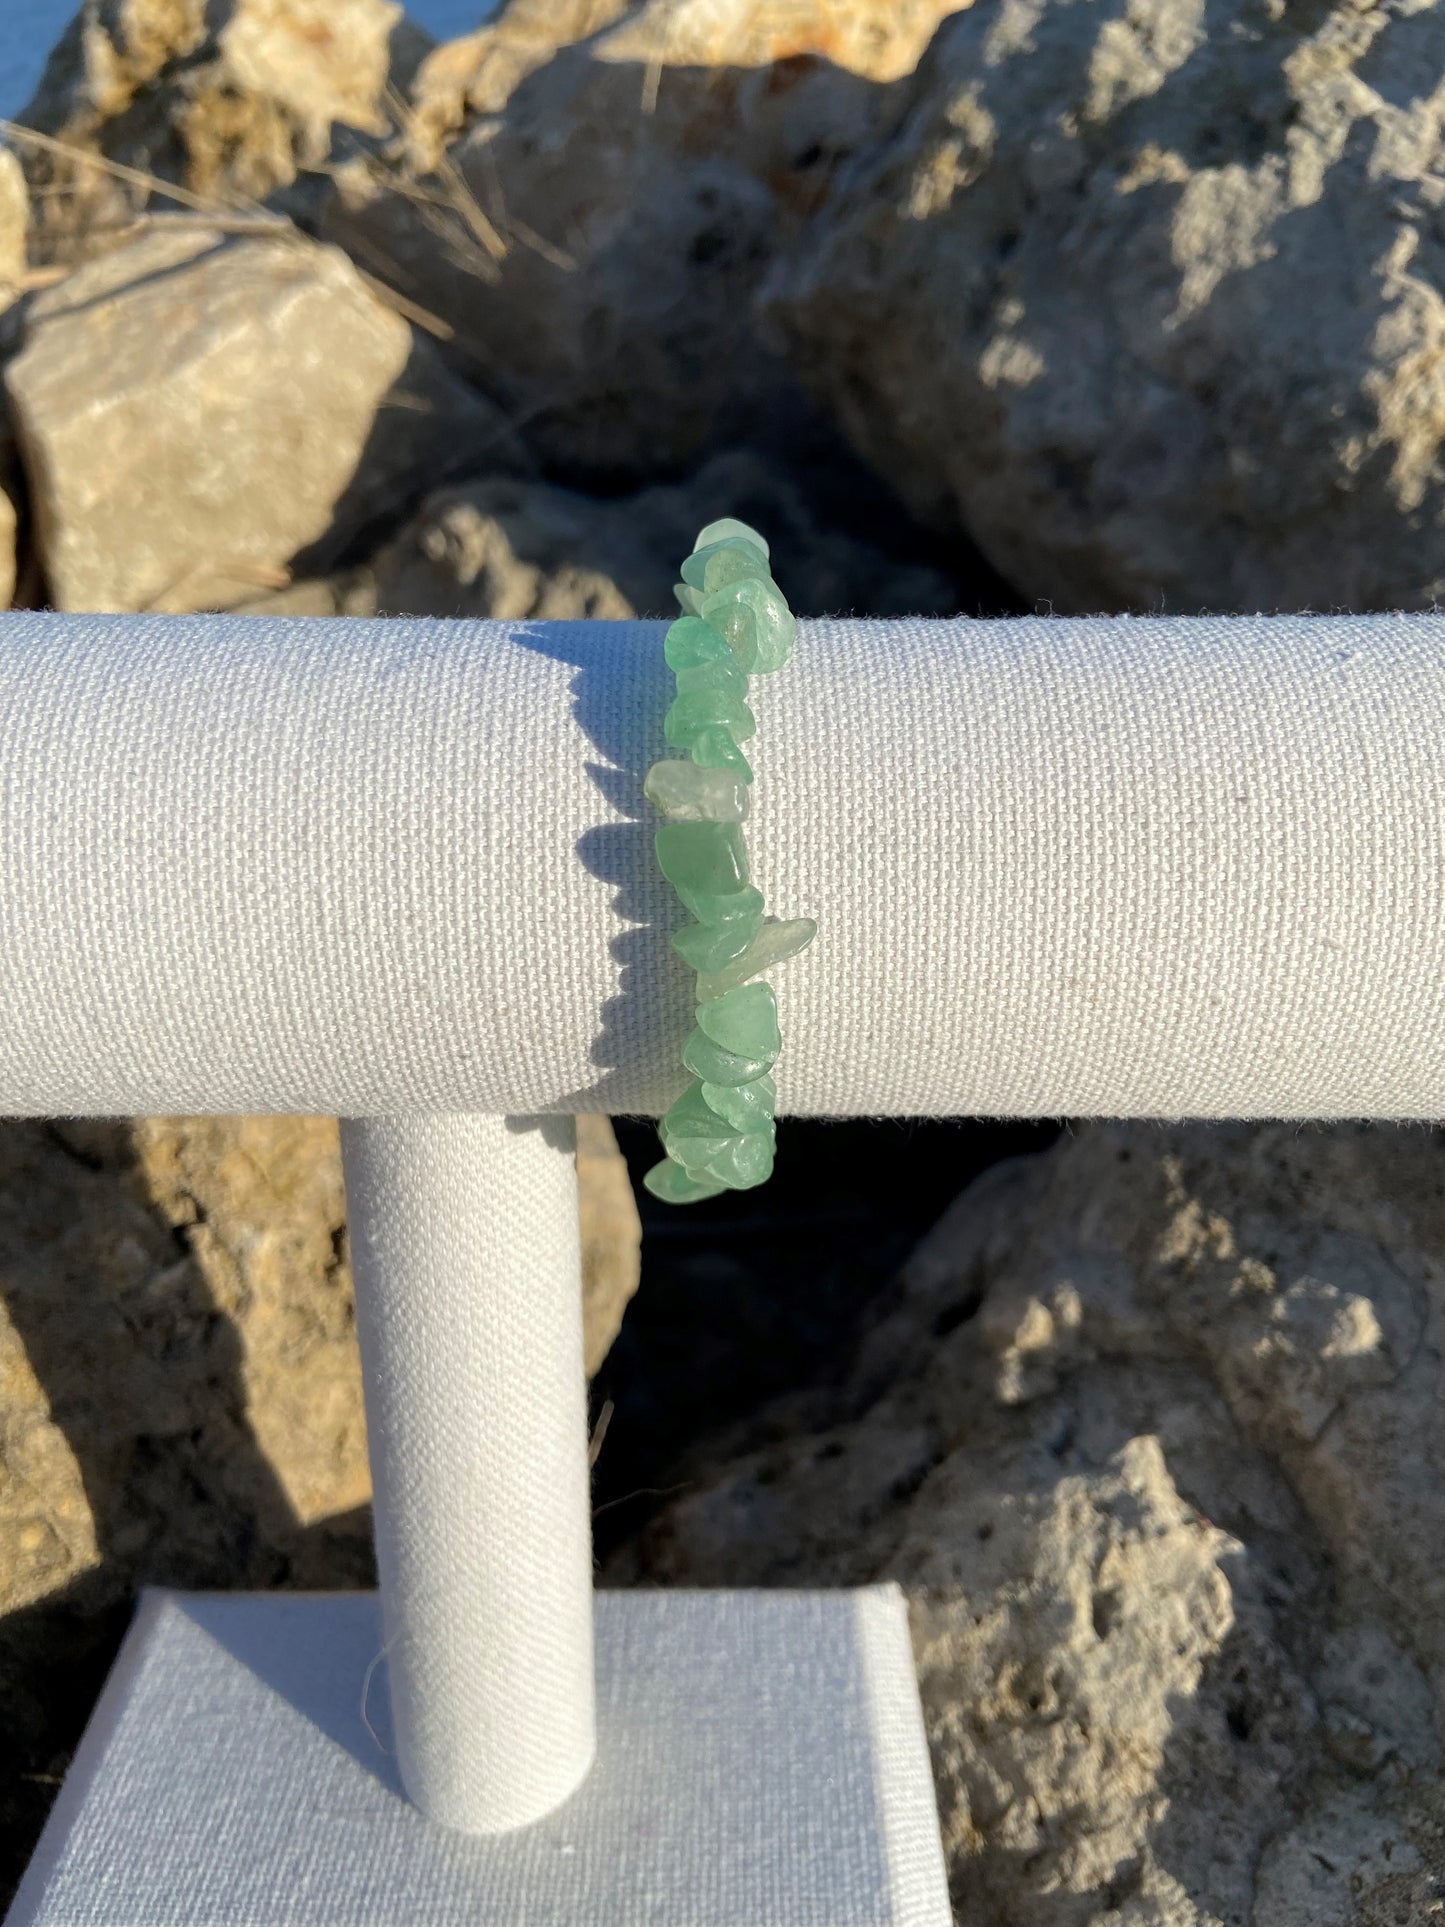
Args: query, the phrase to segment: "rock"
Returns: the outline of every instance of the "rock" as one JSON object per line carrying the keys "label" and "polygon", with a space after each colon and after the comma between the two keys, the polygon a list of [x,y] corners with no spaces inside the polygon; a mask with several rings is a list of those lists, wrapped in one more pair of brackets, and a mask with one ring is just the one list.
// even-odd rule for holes
{"label": "rock", "polygon": [[538,67],[546,64],[560,47],[573,45],[614,24],[630,7],[632,0],[509,0],[497,17],[475,31],[435,47],[421,61],[409,91],[410,114],[405,127],[411,165],[426,174],[437,170],[451,141],[472,116],[499,114],[521,81]]}
{"label": "rock", "polygon": [[470,442],[497,447],[506,434],[493,409],[455,382],[404,320],[369,293],[344,255],[287,233],[231,236],[178,219],[84,266],[29,302],[23,348],[5,369],[8,393],[33,500],[39,543],[54,606],[63,610],[184,610],[225,605],[281,581],[296,559],[324,562],[380,518],[400,515],[420,487],[466,459]]}
{"label": "rock", "polygon": [[12,606],[17,581],[17,536],[18,520],[16,508],[11,496],[5,489],[0,488],[0,612]]}
{"label": "rock", "polygon": [[4,310],[22,291],[28,263],[29,199],[28,188],[18,155],[8,147],[0,146],[0,310]]}
{"label": "rock", "polygon": [[[880,10],[812,0],[772,11],[751,0],[649,0],[627,9],[605,0],[562,8],[557,42],[544,44],[551,17],[539,4],[508,10],[496,28],[433,55],[419,77],[413,140],[399,158],[363,158],[345,172],[322,231],[455,331],[446,352],[526,425],[542,460],[583,486],[679,474],[714,448],[799,414],[803,402],[781,361],[761,349],[748,320],[752,296],[776,250],[804,219],[842,159],[874,134],[896,76],[907,73],[952,0],[921,0]],[[465,126],[443,155],[439,142],[467,114]]]}
{"label": "rock", "polygon": [[[369,1476],[338,1131],[333,1117],[264,1116],[0,1122],[0,1731],[0,1908],[26,1860],[141,1585],[324,1589],[374,1585]],[[579,1119],[579,1181],[585,1274],[584,1339],[590,1372],[603,1360],[637,1281],[639,1232],[629,1184],[606,1119]]]}
{"label": "rock", "polygon": [[1445,344],[1445,231],[1436,126],[1445,104],[1445,14],[1324,0],[1314,9],[1159,0],[1118,12],[1056,0],[1002,0],[948,20],[920,65],[895,130],[850,172],[759,297],[763,331],[917,514],[940,527],[965,526],[1015,588],[1064,612],[1429,608],[1445,590],[1442,348]]}
{"label": "rock", "polygon": [[0,1121],[0,1731],[0,1907],[22,1870],[121,1637],[139,1586],[344,1588],[374,1585],[366,1453],[334,1119],[273,1118]]}
{"label": "rock", "polygon": [[678,1470],[687,1488],[603,1569],[602,1584],[843,1586],[892,1576],[906,1588],[957,1913],[1014,1927],[1341,1927],[1427,1918],[1443,1842],[1438,1790],[1445,1722],[1445,1501],[1435,1469],[1445,1449],[1445,1131],[1385,1125],[1082,1124],[1047,1153],[1000,1163],[961,1195],[909,1261],[840,1389],[802,1392],[717,1437]]}
{"label": "rock", "polygon": [[19,118],[23,124],[75,151],[67,155],[34,143],[26,153],[27,171],[44,192],[38,199],[37,248],[41,260],[71,260],[105,246],[150,199],[146,187],[100,169],[86,156],[102,157],[212,201],[217,213],[266,199],[331,160],[338,126],[375,139],[392,131],[386,89],[407,85],[432,41],[404,19],[398,0],[91,0],[86,1],[54,49],[36,95]]}
{"label": "rock", "polygon": [[[371,1502],[337,1124],[334,1118],[262,1117],[4,1122],[0,1135],[0,1259],[5,1287],[0,1329],[0,1616],[91,1573],[87,1599],[126,1592],[138,1572],[182,1574],[166,1583],[278,1584],[309,1531]],[[606,1118],[584,1118],[579,1125],[579,1190],[588,1268],[586,1352],[600,1365],[636,1286],[640,1235],[625,1166]],[[242,1547],[237,1518],[255,1516]]]}
{"label": "rock", "polygon": [[226,613],[283,617],[302,617],[348,615],[368,615],[374,613],[374,599],[370,593],[368,580],[364,582],[358,599],[350,574],[344,574],[334,577],[302,578],[230,607]]}
{"label": "rock", "polygon": [[636,612],[613,578],[626,570],[626,555],[602,556],[595,538],[600,506],[590,499],[541,484],[504,479],[480,481],[429,496],[412,523],[379,554],[373,566],[375,613],[562,620],[624,619]]}
{"label": "rock", "polygon": [[[19,590],[21,567],[23,481],[17,448],[2,385],[0,385],[0,612],[11,607]],[[3,358],[3,342],[0,342],[0,358]]]}
{"label": "rock", "polygon": [[598,1372],[620,1330],[627,1305],[636,1292],[640,1281],[641,1225],[627,1164],[620,1151],[609,1119],[602,1115],[582,1115],[577,1118],[577,1152],[584,1317],[585,1370],[589,1380]]}
{"label": "rock", "polygon": [[683,484],[654,486],[623,498],[597,499],[537,481],[498,476],[439,492],[428,499],[415,520],[372,563],[372,600],[352,603],[378,613],[567,620],[676,615],[673,584],[701,526],[733,512],[766,532],[778,578],[794,612],[810,615],[851,610],[879,615],[952,613],[959,602],[950,579],[930,564],[895,560],[883,550],[820,525],[804,487],[752,451],[732,450],[715,456]]}

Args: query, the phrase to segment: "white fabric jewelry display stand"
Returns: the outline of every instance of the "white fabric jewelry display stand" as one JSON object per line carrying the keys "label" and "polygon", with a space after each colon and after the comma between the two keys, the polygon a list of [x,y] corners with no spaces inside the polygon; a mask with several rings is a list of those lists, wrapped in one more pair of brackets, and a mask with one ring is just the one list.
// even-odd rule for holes
{"label": "white fabric jewelry display stand", "polygon": [[[945,1927],[950,1915],[901,1593],[593,1593],[572,1118],[580,1111],[659,1115],[680,1091],[692,980],[667,944],[682,915],[656,867],[641,779],[664,745],[663,625],[10,616],[0,631],[0,1116],[331,1114],[339,1116],[375,1488],[380,1595],[147,1595],[9,1918],[15,1927],[271,1927],[286,1923],[690,1922],[693,1927]],[[794,663],[750,692],[760,730],[749,852],[771,913],[817,917],[815,945],[771,974],[781,1011],[780,1114],[1434,1119],[1445,1115],[1445,618],[801,622]]]}

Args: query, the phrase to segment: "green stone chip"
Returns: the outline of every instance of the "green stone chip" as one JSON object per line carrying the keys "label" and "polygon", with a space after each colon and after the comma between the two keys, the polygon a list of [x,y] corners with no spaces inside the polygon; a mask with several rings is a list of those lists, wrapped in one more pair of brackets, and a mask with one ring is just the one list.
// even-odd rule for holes
{"label": "green stone chip", "polygon": [[731,539],[739,538],[756,546],[765,558],[770,558],[770,549],[765,539],[749,525],[737,518],[726,517],[707,523],[699,533],[694,544],[694,553],[716,543]]}
{"label": "green stone chip", "polygon": [[668,1203],[679,1204],[699,1201],[719,1195],[729,1187],[724,1182],[696,1179],[690,1176],[683,1167],[670,1158],[664,1158],[648,1170],[643,1179],[644,1186],[651,1194]]}
{"label": "green stone chip", "polygon": [[665,1202],[683,1204],[762,1184],[772,1173],[776,1148],[776,1085],[770,1071],[781,1049],[776,998],[759,973],[803,949],[816,932],[812,919],[764,920],[763,894],[753,885],[741,824],[749,813],[752,770],[739,745],[756,734],[756,720],[746,700],[749,674],[772,672],[789,660],[797,625],[770,573],[770,548],[762,536],[738,518],[723,517],[701,529],[673,592],[683,614],[667,628],[664,656],[676,679],[676,695],[664,718],[665,739],[685,757],[652,765],[643,792],[666,821],[653,838],[659,864],[693,921],[671,935],[671,946],[696,973],[696,1021],[680,1055],[693,1080],[657,1126],[666,1156],[643,1176],[646,1190]]}
{"label": "green stone chip", "polygon": [[750,813],[750,787],[731,771],[705,769],[688,758],[663,759],[651,765],[644,783],[644,795],[651,805],[673,821],[743,821]]}
{"label": "green stone chip", "polygon": [[703,1097],[701,1081],[695,1079],[659,1122],[659,1131],[667,1154],[689,1170],[694,1172],[738,1133]]}
{"label": "green stone chip", "polygon": [[664,875],[680,893],[684,890],[708,897],[739,893],[749,882],[749,862],[741,828],[738,823],[705,821],[668,823],[654,831],[656,857]]}
{"label": "green stone chip", "polygon": [[684,907],[697,922],[711,926],[761,914],[765,903],[762,894],[755,886],[749,885],[741,890],[725,893],[702,892],[675,885],[676,892]]}
{"label": "green stone chip", "polygon": [[756,734],[756,722],[752,711],[738,695],[724,688],[706,688],[679,695],[665,714],[664,733],[669,744],[677,748],[688,748],[700,730],[721,726],[735,743]]}
{"label": "green stone chip", "polygon": [[[775,994],[767,982],[750,982],[697,1006],[696,1024],[710,1040],[724,1050],[741,1056],[760,1060],[764,1069],[775,1059],[781,1048]],[[720,1079],[724,1084],[735,1080]]]}
{"label": "green stone chip", "polygon": [[750,579],[734,582],[706,596],[700,606],[703,617],[727,639],[742,667],[750,674],[769,673],[785,665],[793,649],[797,624],[775,584]]}
{"label": "green stone chip", "polygon": [[753,773],[750,765],[727,728],[720,724],[700,727],[693,736],[690,752],[693,761],[703,767],[728,769],[750,784]]}
{"label": "green stone chip", "polygon": [[751,947],[761,926],[761,911],[754,915],[735,918],[711,926],[696,922],[686,925],[671,936],[671,947],[695,972],[717,972]]}
{"label": "green stone chip", "polygon": [[689,1035],[683,1047],[682,1060],[686,1068],[705,1083],[733,1086],[749,1083],[771,1068],[778,1052],[758,1058],[725,1050],[697,1026]]}
{"label": "green stone chip", "polygon": [[752,542],[734,536],[696,551],[682,565],[681,573],[684,583],[706,595],[734,581],[749,579],[771,581],[768,557]]}
{"label": "green stone chip", "polygon": [[724,653],[720,657],[692,666],[684,666],[675,671],[676,684],[679,697],[703,690],[725,690],[745,699],[748,681],[747,676],[724,641]]}
{"label": "green stone chip", "polygon": [[733,1087],[702,1082],[700,1088],[702,1096],[711,1109],[715,1111],[736,1131],[751,1132],[766,1129],[773,1124],[776,1087],[771,1075],[764,1075],[748,1083]]}
{"label": "green stone chip", "polygon": [[676,671],[712,662],[724,662],[735,665],[736,659],[726,640],[714,626],[703,620],[695,612],[679,619],[670,625],[664,640],[664,655],[668,666]]}
{"label": "green stone chip", "polygon": [[772,1173],[776,1144],[771,1133],[733,1135],[697,1166],[688,1168],[688,1175],[702,1182],[719,1182],[731,1189],[747,1189],[763,1182]]}

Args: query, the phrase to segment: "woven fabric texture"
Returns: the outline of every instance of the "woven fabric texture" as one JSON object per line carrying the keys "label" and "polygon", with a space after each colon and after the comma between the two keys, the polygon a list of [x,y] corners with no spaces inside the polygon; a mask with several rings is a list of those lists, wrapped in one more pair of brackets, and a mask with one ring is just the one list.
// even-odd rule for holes
{"label": "woven fabric texture", "polygon": [[597,1765],[573,1798],[536,1825],[486,1840],[431,1826],[401,1796],[383,1720],[362,1721],[360,1684],[382,1634],[372,1595],[149,1595],[141,1607],[6,1924],[10,1927],[522,1927],[948,1927],[951,1921],[934,1795],[902,1594],[893,1584],[851,1592],[604,1591],[595,1597],[599,1732]]}
{"label": "woven fabric texture", "polygon": [[[805,621],[789,671],[757,687],[758,769],[748,848],[771,910],[818,918],[816,943],[773,975],[785,1043],[777,1074],[779,1111],[820,1115],[1444,1117],[1445,617],[1367,618]],[[681,915],[656,867],[642,776],[659,754],[669,687],[658,623],[568,624],[10,615],[0,625],[0,1115],[659,1112],[678,1094],[693,980],[666,941]]]}
{"label": "woven fabric texture", "polygon": [[421,1811],[440,1824],[474,1832],[499,1832],[534,1821],[566,1798],[589,1770],[595,1748],[591,1536],[574,1121],[567,1118],[424,1117],[342,1119],[341,1142],[373,1479],[376,1544],[397,1755],[406,1789]]}

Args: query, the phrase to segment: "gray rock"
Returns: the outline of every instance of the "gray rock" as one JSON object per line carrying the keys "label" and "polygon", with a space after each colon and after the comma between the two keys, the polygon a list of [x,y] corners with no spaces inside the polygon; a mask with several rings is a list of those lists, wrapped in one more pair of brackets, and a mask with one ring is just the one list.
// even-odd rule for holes
{"label": "gray rock", "polygon": [[1244,0],[1150,0],[1121,12],[1068,0],[992,0],[945,22],[919,67],[901,123],[847,174],[760,298],[768,333],[855,443],[926,520],[966,528],[1017,590],[1067,610],[1423,609],[1445,594],[1445,384],[1445,188],[1438,129],[1445,102],[1445,14],[1432,6],[1370,7],[1339,0],[1304,9]]}
{"label": "gray rock", "polygon": [[1436,1470],[1445,1450],[1445,1131],[1385,1126],[1083,1124],[1046,1154],[999,1165],[961,1195],[910,1260],[840,1391],[802,1393],[712,1441],[679,1470],[689,1488],[604,1569],[603,1584],[837,1585],[894,1576],[906,1589],[957,1911],[1008,1927],[1363,1927],[1428,1918],[1443,1857],[1439,1783],[1445,1727],[1445,1499]]}
{"label": "gray rock", "polygon": [[77,270],[28,305],[23,349],[7,364],[6,382],[36,518],[37,537],[54,607],[66,610],[181,610],[228,605],[284,580],[296,557],[323,564],[376,519],[399,516],[419,490],[484,445],[497,454],[508,436],[495,411],[449,376],[407,322],[373,296],[344,255],[293,234],[229,236],[178,218]]}
{"label": "gray rock", "polygon": [[529,437],[545,461],[584,481],[672,475],[803,403],[783,363],[760,347],[749,322],[751,298],[775,252],[807,216],[840,158],[871,137],[892,83],[911,68],[938,19],[959,0],[914,0],[885,8],[813,0],[773,10],[750,0],[649,0],[626,9],[605,0],[558,9],[551,50],[542,39],[551,17],[536,5],[510,9],[494,29],[434,55],[418,77],[413,142],[398,160],[361,160],[346,172],[322,231],[454,331],[447,352],[512,411],[527,416]]}
{"label": "gray rock", "polygon": [[[646,488],[628,497],[600,499],[525,478],[494,477],[442,491],[427,500],[415,520],[373,560],[368,610],[374,613],[569,620],[677,615],[672,586],[701,526],[726,514],[738,514],[766,533],[777,578],[796,613],[947,614],[957,609],[957,593],[946,575],[929,565],[896,562],[883,550],[820,526],[804,486],[752,451],[731,450],[714,457],[685,482]],[[356,590],[351,607],[360,609],[364,592]]]}

